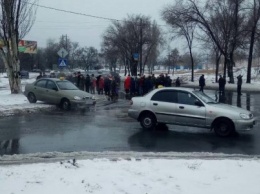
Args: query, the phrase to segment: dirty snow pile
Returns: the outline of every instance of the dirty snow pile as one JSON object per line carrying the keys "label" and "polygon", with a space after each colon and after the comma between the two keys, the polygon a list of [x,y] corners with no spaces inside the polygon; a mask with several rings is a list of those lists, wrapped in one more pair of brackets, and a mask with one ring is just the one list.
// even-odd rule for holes
{"label": "dirty snow pile", "polygon": [[[35,104],[30,104],[27,99],[22,93],[20,94],[11,94],[9,84],[8,78],[6,77],[6,73],[2,74],[0,74],[0,116],[7,116],[15,114],[17,114],[25,112],[32,112],[37,111],[42,108],[50,108],[53,106],[39,102]],[[35,76],[31,76],[33,77],[31,79],[21,80],[22,90],[24,90],[24,86],[28,83],[33,83],[31,82],[35,81]]]}

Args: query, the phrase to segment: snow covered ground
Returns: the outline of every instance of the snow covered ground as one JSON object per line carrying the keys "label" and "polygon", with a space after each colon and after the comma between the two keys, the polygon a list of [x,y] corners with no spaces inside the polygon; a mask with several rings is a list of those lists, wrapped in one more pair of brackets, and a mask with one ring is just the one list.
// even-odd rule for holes
{"label": "snow covered ground", "polygon": [[0,166],[0,192],[4,194],[18,193],[35,194],[44,194],[48,193],[61,194],[80,194],[87,193],[106,194],[110,193],[121,194],[143,194],[147,193],[152,194],[157,194],[161,193],[166,194],[220,194],[218,193],[227,194],[233,193],[238,194],[259,194],[260,190],[259,182],[260,174],[260,164],[259,160],[253,159],[242,160],[238,159],[234,160],[230,159],[214,160],[192,159],[143,159],[119,160],[97,159],[91,160],[78,160],[74,164],[72,160],[53,163],[44,163]]}
{"label": "snow covered ground", "polygon": [[[166,194],[170,194],[174,193],[179,194],[220,194],[218,193],[227,194],[233,193],[238,194],[260,194],[260,187],[259,183],[260,177],[260,163],[259,156],[227,155],[204,153],[140,153],[126,152],[122,153],[40,153],[33,155],[26,155],[0,156],[0,194],[17,194],[21,193],[30,194],[44,194],[48,193],[63,194],[69,194],[74,193],[78,194],[89,193],[106,194],[110,193],[121,194],[143,194],[147,193],[152,194],[156,194],[161,193]],[[7,78],[0,74],[0,113],[14,114],[14,109],[19,110],[27,109],[28,111],[43,107],[50,106],[42,103],[29,104],[26,98],[22,94],[16,95],[11,95],[8,86]],[[250,91],[259,91],[259,83],[255,82],[251,85],[243,84],[242,90],[246,88]],[[27,82],[35,81],[35,78],[27,80],[22,80],[23,87]],[[212,79],[211,75],[207,75],[208,83]],[[227,89],[231,88],[231,84],[227,84]],[[198,83],[189,83],[195,86]],[[212,84],[217,87],[213,82],[206,85]],[[77,161],[72,161],[74,157]]]}

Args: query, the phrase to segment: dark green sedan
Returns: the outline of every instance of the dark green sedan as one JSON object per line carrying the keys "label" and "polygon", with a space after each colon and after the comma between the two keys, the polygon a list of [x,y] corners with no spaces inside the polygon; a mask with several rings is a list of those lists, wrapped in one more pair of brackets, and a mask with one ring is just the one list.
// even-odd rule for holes
{"label": "dark green sedan", "polygon": [[68,110],[75,107],[76,108],[86,108],[92,106],[94,106],[96,102],[95,97],[89,93],[86,92],[81,90],[74,85],[74,84],[67,80],[54,78],[42,78],[30,84],[26,84],[24,94],[26,96],[30,103],[35,103],[38,101],[42,101],[51,104],[59,105],[62,109],[67,110]]}

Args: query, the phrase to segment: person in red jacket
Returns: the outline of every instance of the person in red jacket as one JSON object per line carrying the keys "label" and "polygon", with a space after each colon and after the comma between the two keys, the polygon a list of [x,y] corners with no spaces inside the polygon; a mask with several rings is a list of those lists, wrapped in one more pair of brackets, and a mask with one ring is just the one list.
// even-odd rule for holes
{"label": "person in red jacket", "polygon": [[99,80],[99,93],[103,95],[104,85],[104,79],[102,75]]}
{"label": "person in red jacket", "polygon": [[129,74],[128,75],[125,80],[124,83],[124,87],[126,94],[126,98],[128,98],[130,90],[131,84],[131,78]]}

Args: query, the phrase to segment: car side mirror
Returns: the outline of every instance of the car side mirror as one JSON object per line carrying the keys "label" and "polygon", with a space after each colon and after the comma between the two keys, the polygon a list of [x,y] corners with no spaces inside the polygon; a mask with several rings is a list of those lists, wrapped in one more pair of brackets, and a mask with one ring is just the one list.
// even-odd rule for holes
{"label": "car side mirror", "polygon": [[195,100],[195,105],[199,106],[201,106],[199,107],[204,106],[202,102],[198,100]]}
{"label": "car side mirror", "polygon": [[54,89],[52,90],[58,91],[58,88],[55,87],[51,89]]}

